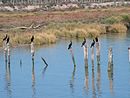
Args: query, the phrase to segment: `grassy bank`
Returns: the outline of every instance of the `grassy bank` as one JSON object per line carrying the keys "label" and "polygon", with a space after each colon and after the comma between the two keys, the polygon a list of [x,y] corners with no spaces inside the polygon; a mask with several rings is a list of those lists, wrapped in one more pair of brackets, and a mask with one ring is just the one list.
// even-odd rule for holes
{"label": "grassy bank", "polygon": [[[39,44],[39,45],[43,44],[47,44],[54,43],[60,38],[64,37],[69,38],[77,38],[90,37],[92,38],[96,36],[100,36],[101,34],[112,33],[126,33],[127,29],[125,25],[124,24],[129,22],[130,20],[130,16],[129,11],[130,13],[130,8],[111,8],[109,9],[101,9],[95,10],[97,9],[87,10],[65,11],[63,12],[58,11],[54,12],[38,12],[28,13],[24,12],[20,13],[0,13],[0,45],[2,45],[2,39],[6,33],[10,36],[12,45],[25,44],[29,44],[30,42],[31,35],[35,35],[35,44]],[[44,24],[39,26],[39,24],[42,24],[43,22]],[[37,28],[35,27],[40,26]],[[21,27],[23,28],[18,28]]]}

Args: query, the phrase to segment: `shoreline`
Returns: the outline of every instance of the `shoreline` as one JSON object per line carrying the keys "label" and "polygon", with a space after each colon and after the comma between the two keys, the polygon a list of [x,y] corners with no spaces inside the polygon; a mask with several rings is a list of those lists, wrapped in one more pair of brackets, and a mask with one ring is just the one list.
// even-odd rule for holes
{"label": "shoreline", "polygon": [[88,37],[92,38],[103,34],[114,33],[126,33],[130,26],[130,8],[128,7],[122,7],[120,8],[100,9],[83,10],[85,9],[80,10],[70,11],[63,11],[65,12],[58,11],[42,13],[43,12],[36,12],[28,13],[24,12],[20,13],[2,13],[0,12],[0,39],[0,46],[2,46],[2,39],[6,33],[11,37],[11,41],[12,45],[25,44],[29,44],[31,36],[34,35],[35,37],[35,44],[39,45],[46,44],[51,44],[56,43],[57,40],[64,37],[69,39],[74,38],[81,38]]}

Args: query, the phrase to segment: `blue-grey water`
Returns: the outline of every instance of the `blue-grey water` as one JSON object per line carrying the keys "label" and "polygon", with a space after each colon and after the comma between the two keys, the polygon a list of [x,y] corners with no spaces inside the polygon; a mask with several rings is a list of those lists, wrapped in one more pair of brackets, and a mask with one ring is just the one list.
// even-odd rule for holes
{"label": "blue-grey water", "polygon": [[[9,67],[8,61],[6,65],[5,57],[2,49],[0,52],[0,98],[130,98],[130,64],[128,58],[128,46],[130,46],[130,34],[110,34],[108,35],[104,35],[99,39],[100,43],[101,54],[100,59],[100,64],[98,68],[97,61],[95,55],[94,66],[94,71],[92,71],[91,54],[90,47],[89,49],[88,70],[85,71],[83,48],[81,48],[81,40],[73,40],[73,50],[76,64],[76,68],[74,68],[70,52],[67,49],[70,40],[63,40],[59,41],[55,44],[51,45],[35,46],[35,58],[33,63],[31,57],[30,48],[29,46],[17,47],[11,47],[10,65]],[[112,47],[113,51],[113,74],[108,73],[107,69],[108,67],[108,47]],[[41,56],[45,59],[48,64],[48,67],[45,67],[45,63],[42,61]],[[87,39],[87,44],[90,46],[92,39]]]}

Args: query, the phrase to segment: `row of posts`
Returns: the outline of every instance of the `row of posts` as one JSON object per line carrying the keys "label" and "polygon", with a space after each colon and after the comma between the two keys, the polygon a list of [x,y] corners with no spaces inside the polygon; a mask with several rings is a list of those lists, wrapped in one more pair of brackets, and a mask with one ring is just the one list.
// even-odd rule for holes
{"label": "row of posts", "polygon": [[[108,71],[112,71],[113,69],[113,57],[112,48],[109,48],[108,53]],[[84,53],[84,60],[86,64],[85,65],[86,68],[88,68],[87,64],[88,66],[88,47],[86,43],[83,47]],[[97,60],[97,64],[100,65],[100,46],[99,42],[96,42],[96,54]],[[92,66],[92,70],[94,70],[94,47],[92,47],[91,50],[91,54]],[[72,62],[73,60],[74,67],[76,67],[75,59],[74,58],[74,54],[72,49],[71,47],[70,51],[72,58]],[[130,55],[130,52],[129,53]]]}
{"label": "row of posts", "polygon": [[[109,85],[111,93],[113,94],[113,57],[112,48],[109,48],[108,53],[108,69],[107,69],[108,71]],[[97,89],[99,94],[101,93],[100,89],[101,83],[101,78],[100,80],[101,75],[100,62],[100,46],[99,42],[96,42],[96,49],[97,65]],[[88,69],[88,47],[86,43],[83,47],[84,53],[85,70],[85,82],[87,92],[89,88],[88,82],[89,82],[88,78],[89,80]],[[92,68],[92,87],[93,97],[95,98],[96,96],[95,85],[95,81],[94,66],[94,47],[91,48],[91,52]],[[76,63],[74,58],[74,54],[72,48],[70,50],[71,57],[72,55],[72,59],[74,66],[74,70],[73,68],[72,76],[70,82],[70,87],[72,90],[73,93],[74,91],[74,80],[76,68]]]}

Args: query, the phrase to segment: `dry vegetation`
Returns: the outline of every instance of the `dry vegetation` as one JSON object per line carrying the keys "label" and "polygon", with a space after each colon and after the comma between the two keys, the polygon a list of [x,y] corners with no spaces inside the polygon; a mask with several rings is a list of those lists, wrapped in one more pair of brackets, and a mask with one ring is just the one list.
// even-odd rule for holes
{"label": "dry vegetation", "polygon": [[[109,25],[110,26],[109,31],[111,33],[126,33],[127,29],[125,25],[123,24],[130,21],[130,8],[126,8],[122,7],[124,8],[116,8],[102,9],[80,10],[72,11],[68,11],[60,12],[62,11],[48,12],[28,12],[30,13],[24,12],[19,13],[17,12],[13,13],[7,12],[3,12],[5,13],[0,12],[0,46],[2,43],[2,39],[5,34],[7,32],[11,39],[11,43],[15,45],[20,44],[29,44],[31,35],[34,35],[35,37],[35,44],[44,44],[55,43],[57,39],[62,37],[73,38],[71,37],[76,38],[91,37],[100,36],[101,34],[108,33],[105,27]],[[30,26],[33,22],[35,25],[38,24],[44,23],[44,25],[40,26],[41,27],[36,29],[32,28],[26,29],[24,28],[20,29],[17,27],[30,27]]]}

